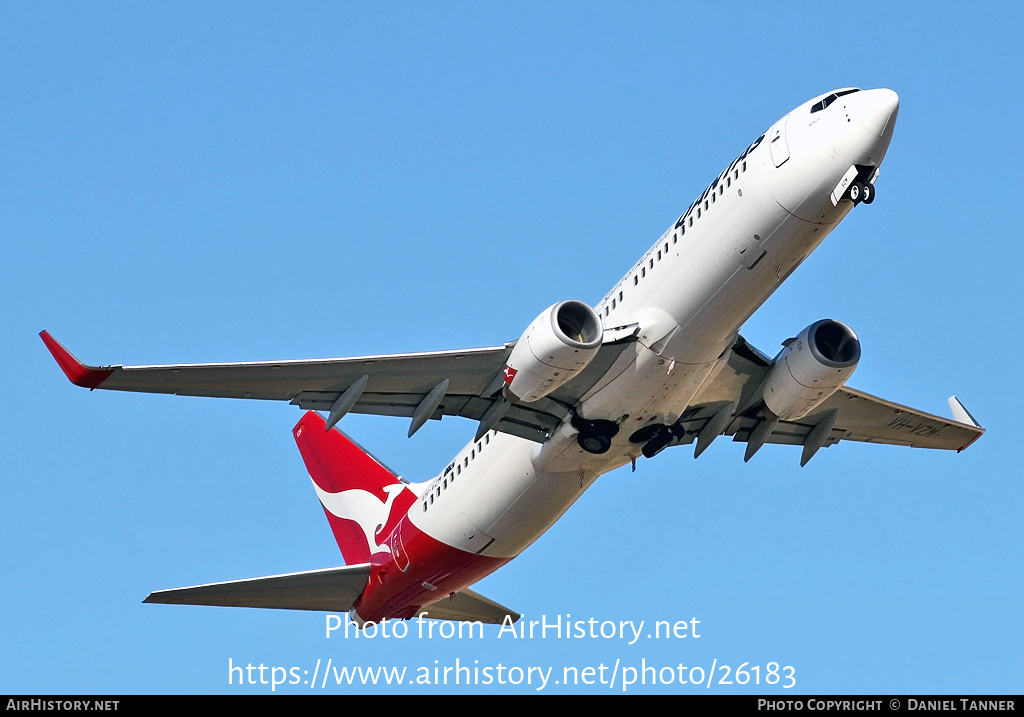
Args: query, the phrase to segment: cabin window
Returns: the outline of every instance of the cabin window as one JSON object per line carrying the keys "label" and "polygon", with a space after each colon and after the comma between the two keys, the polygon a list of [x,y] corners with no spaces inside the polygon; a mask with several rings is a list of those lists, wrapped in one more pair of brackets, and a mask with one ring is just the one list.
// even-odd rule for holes
{"label": "cabin window", "polygon": [[662,254],[661,250],[658,250],[657,254],[657,258],[659,262],[660,261],[662,256]]}
{"label": "cabin window", "polygon": [[489,444],[489,437],[490,433],[489,433],[485,435],[484,443]]}
{"label": "cabin window", "polygon": [[669,244],[667,243],[666,242],[664,250],[666,254],[669,252]]}
{"label": "cabin window", "polygon": [[466,467],[468,468],[469,459],[467,456],[464,460],[464,467]]}
{"label": "cabin window", "polygon": [[698,206],[697,213],[697,218],[699,219],[701,216],[701,210]]}
{"label": "cabin window", "polygon": [[644,277],[646,276],[646,268],[643,268],[642,266],[641,272],[641,276]]}
{"label": "cabin window", "polygon": [[606,306],[605,305],[604,313],[606,317],[609,315],[609,308]]}
{"label": "cabin window", "polygon": [[705,200],[704,205],[704,209],[705,211],[709,209],[709,201],[707,200]]}
{"label": "cabin window", "polygon": [[471,452],[471,456],[475,461],[476,453],[475,449],[474,448]]}
{"label": "cabin window", "polygon": [[456,466],[456,473],[459,474],[461,473],[461,466]]}
{"label": "cabin window", "polygon": [[731,181],[732,181],[731,177],[727,177],[726,184],[727,187],[731,187]]}
{"label": "cabin window", "polygon": [[448,487],[448,483],[446,478],[443,482],[443,488],[447,489],[446,488]]}
{"label": "cabin window", "polygon": [[747,168],[747,164],[745,160],[742,164],[742,171],[745,172]]}
{"label": "cabin window", "polygon": [[434,497],[432,493],[430,496],[430,500],[429,501],[431,505],[434,501]]}
{"label": "cabin window", "polygon": [[611,305],[612,309],[616,308],[616,299],[614,298],[612,299],[612,303]]}
{"label": "cabin window", "polygon": [[691,228],[693,224],[693,218],[692,215],[689,219],[688,223]]}
{"label": "cabin window", "polygon": [[482,451],[482,446],[481,442],[478,442],[477,445],[477,452]]}
{"label": "cabin window", "polygon": [[649,265],[652,270],[654,265],[654,260],[652,257],[649,262]]}
{"label": "cabin window", "polygon": [[673,242],[671,243],[676,244],[677,242],[677,237],[674,233],[673,238]]}
{"label": "cabin window", "polygon": [[724,193],[724,186],[719,185],[719,195],[723,195]]}
{"label": "cabin window", "polygon": [[620,291],[618,297],[619,301],[621,302],[623,299],[623,295],[622,291]]}
{"label": "cabin window", "polygon": [[639,277],[636,275],[635,274],[633,278],[634,280],[634,286],[637,286],[639,281]]}

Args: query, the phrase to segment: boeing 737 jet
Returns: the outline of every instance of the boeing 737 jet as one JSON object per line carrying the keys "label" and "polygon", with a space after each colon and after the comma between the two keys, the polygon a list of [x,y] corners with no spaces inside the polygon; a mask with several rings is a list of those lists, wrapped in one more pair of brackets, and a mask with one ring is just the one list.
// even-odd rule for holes
{"label": "boeing 737 jet", "polygon": [[[468,588],[518,555],[537,539],[604,473],[679,445],[692,444],[697,457],[720,435],[746,444],[744,459],[749,461],[765,443],[799,446],[802,466],[821,449],[845,440],[962,451],[985,432],[954,396],[949,401],[953,419],[930,415],[845,386],[862,356],[858,336],[836,319],[819,320],[788,338],[774,358],[755,349],[738,334],[743,324],[852,210],[875,200],[875,184],[897,120],[898,97],[892,90],[846,88],[817,97],[790,111],[740,152],[594,307],[577,300],[560,301],[540,313],[518,340],[490,348],[335,359],[217,364],[94,367],[82,364],[44,330],[42,339],[73,384],[91,389],[286,401],[307,411],[292,431],[347,566],[153,592],[145,602],[344,611],[357,623],[417,616],[497,623],[519,615]],[[335,427],[350,412],[405,417],[412,435],[429,420],[458,415],[476,423],[475,437],[433,479],[418,484],[404,481]]]}

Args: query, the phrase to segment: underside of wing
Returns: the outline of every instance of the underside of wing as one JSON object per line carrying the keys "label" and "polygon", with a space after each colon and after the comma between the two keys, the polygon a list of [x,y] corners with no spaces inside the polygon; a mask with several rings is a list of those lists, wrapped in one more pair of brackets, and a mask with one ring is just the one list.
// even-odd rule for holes
{"label": "underside of wing", "polygon": [[145,598],[144,603],[173,604],[345,612],[349,611],[363,590],[370,575],[370,564],[357,565],[202,585],[153,592]]}
{"label": "underside of wing", "polygon": [[805,464],[817,450],[845,440],[925,448],[962,451],[985,432],[954,396],[949,400],[955,418],[944,418],[883,399],[843,386],[799,420],[777,420],[767,412],[761,394],[767,376],[773,365],[772,360],[739,337],[725,358],[724,365],[700,392],[680,420],[680,428],[665,445],[677,445],[698,442],[697,455],[717,436],[725,434],[735,441],[748,442],[747,459],[764,443],[799,445],[804,447],[801,463]]}
{"label": "underside of wing", "polygon": [[[767,443],[803,445],[807,436],[828,412],[834,409],[838,411],[838,418],[824,446],[832,445],[842,440],[961,451],[984,433],[984,429],[943,418],[885,400],[857,390],[843,387],[824,403],[820,409],[797,421],[780,421],[767,439]],[[732,437],[736,441],[746,441],[759,421],[758,417],[736,416],[723,433]],[[691,436],[690,443],[714,412],[707,406],[683,419]]]}
{"label": "underside of wing", "polygon": [[503,372],[514,342],[494,347],[449,351],[326,359],[171,365],[91,366],[82,363],[45,330],[40,336],[71,382],[85,388],[193,396],[286,401],[303,409],[329,412],[328,429],[349,412],[411,418],[410,436],[428,420],[451,416],[465,417],[497,430],[542,443],[584,393],[599,380],[633,339],[633,334],[616,329],[606,332],[606,341],[586,369],[550,396],[529,403],[505,399]]}

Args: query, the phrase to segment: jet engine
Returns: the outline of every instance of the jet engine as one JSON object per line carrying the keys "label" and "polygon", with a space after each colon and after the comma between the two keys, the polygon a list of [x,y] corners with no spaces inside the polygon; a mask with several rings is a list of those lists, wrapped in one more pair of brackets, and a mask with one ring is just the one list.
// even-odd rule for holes
{"label": "jet engine", "polygon": [[805,416],[825,401],[849,379],[860,360],[860,343],[855,333],[846,325],[838,321],[827,319],[812,323],[794,339],[790,339],[776,359],[764,383],[763,396],[766,405],[771,412],[783,420],[795,420]]}
{"label": "jet engine", "polygon": [[523,402],[533,402],[555,390],[581,372],[596,355],[602,342],[603,329],[600,317],[591,307],[580,301],[566,300],[549,307],[533,321],[515,345],[507,362],[505,373],[506,390],[516,399]]}

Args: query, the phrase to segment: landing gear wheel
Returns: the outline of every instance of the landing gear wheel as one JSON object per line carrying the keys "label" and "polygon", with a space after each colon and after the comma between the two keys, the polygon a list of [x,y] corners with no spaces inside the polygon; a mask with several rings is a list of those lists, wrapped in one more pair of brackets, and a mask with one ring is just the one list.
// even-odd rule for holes
{"label": "landing gear wheel", "polygon": [[863,190],[862,202],[865,204],[870,204],[874,201],[875,195],[875,189],[873,183],[868,183],[864,185]]}
{"label": "landing gear wheel", "polygon": [[854,182],[849,189],[848,195],[853,204],[855,205],[859,204],[862,199],[864,192],[864,186],[858,182]]}
{"label": "landing gear wheel", "polygon": [[611,439],[604,435],[598,434],[589,434],[579,433],[576,440],[582,449],[593,454],[602,454],[607,452],[611,446]]}
{"label": "landing gear wheel", "polygon": [[570,424],[579,431],[577,438],[577,443],[584,450],[593,454],[602,454],[607,452],[611,446],[612,439],[619,431],[619,425],[612,421],[599,419],[593,420],[587,420],[575,414]]}

